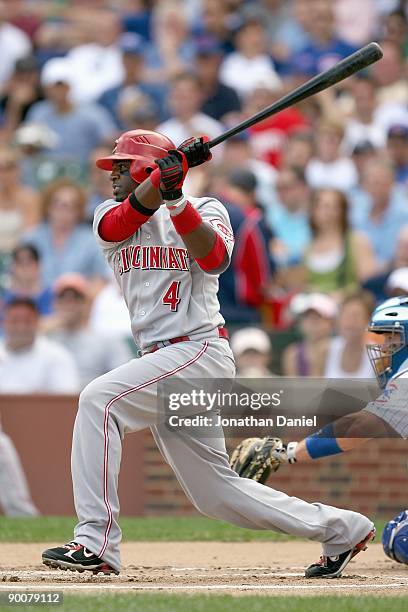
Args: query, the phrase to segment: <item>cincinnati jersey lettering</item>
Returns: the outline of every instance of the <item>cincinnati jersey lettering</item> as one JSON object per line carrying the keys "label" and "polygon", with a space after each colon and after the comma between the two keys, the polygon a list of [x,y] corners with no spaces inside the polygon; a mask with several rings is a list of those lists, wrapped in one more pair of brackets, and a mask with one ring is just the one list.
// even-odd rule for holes
{"label": "cincinnati jersey lettering", "polygon": [[166,246],[149,246],[131,245],[122,249],[116,253],[116,264],[118,268],[119,275],[129,272],[131,269],[150,270],[154,269],[161,270],[177,270],[188,271],[190,268],[190,262],[187,249],[178,247]]}

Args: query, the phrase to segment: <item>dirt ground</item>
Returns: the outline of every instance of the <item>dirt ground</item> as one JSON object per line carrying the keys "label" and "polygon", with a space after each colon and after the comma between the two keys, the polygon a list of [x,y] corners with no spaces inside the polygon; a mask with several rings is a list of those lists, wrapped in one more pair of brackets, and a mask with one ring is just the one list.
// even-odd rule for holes
{"label": "dirt ground", "polygon": [[209,592],[238,594],[253,593],[272,595],[318,595],[374,594],[384,596],[408,595],[408,567],[393,562],[385,557],[380,544],[371,544],[366,552],[360,553],[347,567],[342,578],[334,580],[306,580],[303,576],[304,568],[318,559],[320,552],[319,544],[308,542],[286,542],[282,543],[258,542],[236,543],[198,542],[139,542],[122,544],[122,573],[118,576],[95,576],[49,569],[41,563],[41,552],[56,543],[38,544],[2,544],[0,551],[0,590],[31,588],[50,590],[97,592],[109,590],[118,592],[135,591],[188,592]]}

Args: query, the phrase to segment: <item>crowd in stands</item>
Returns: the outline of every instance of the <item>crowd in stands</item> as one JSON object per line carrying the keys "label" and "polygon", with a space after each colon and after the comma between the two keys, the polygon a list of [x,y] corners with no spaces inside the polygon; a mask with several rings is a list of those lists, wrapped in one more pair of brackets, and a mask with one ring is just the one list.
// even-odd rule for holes
{"label": "crowd in stands", "polygon": [[[48,362],[61,360],[66,385],[78,392],[88,381],[138,354],[131,338],[127,310],[92,234],[92,215],[97,204],[111,196],[110,174],[96,169],[95,160],[109,152],[121,131],[138,128],[158,129],[178,144],[196,134],[216,135],[273,102],[300,83],[337,62],[371,40],[380,41],[385,57],[367,70],[240,133],[214,149],[214,161],[189,171],[185,190],[194,196],[214,195],[227,206],[237,242],[230,268],[220,277],[219,302],[228,327],[237,334],[232,343],[241,375],[367,377],[372,375],[363,349],[368,318],[374,305],[388,296],[408,292],[408,5],[404,0],[95,0],[90,2],[45,0],[0,1],[0,301],[1,329],[0,392],[67,391],[49,376]],[[274,334],[286,334],[288,340],[278,356],[272,349]]]}

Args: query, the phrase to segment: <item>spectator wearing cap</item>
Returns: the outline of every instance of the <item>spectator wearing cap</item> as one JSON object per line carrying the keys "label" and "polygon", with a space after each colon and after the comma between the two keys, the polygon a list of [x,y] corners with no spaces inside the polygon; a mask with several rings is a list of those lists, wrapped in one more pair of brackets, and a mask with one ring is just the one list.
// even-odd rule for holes
{"label": "spectator wearing cap", "polygon": [[340,307],[337,323],[338,335],[330,340],[324,374],[325,378],[373,378],[374,374],[366,350],[366,332],[375,303],[371,294],[363,291],[359,291],[346,297]]}
{"label": "spectator wearing cap", "polygon": [[48,155],[53,156],[67,160],[71,159],[86,162],[91,151],[105,140],[112,139],[116,131],[116,127],[108,111],[97,104],[86,104],[76,105],[71,101],[70,92],[70,84],[74,79],[71,65],[66,58],[55,58],[50,60],[44,65],[41,75],[41,83],[44,89],[46,99],[36,103],[31,107],[27,115],[27,122],[36,123],[45,125],[57,135],[57,142]]}
{"label": "spectator wearing cap", "polygon": [[0,68],[0,89],[1,91],[14,71],[16,61],[30,54],[31,52],[31,44],[29,38],[21,29],[6,21],[5,16],[5,7],[0,5],[0,55],[1,59]]}
{"label": "spectator wearing cap", "polygon": [[256,179],[251,171],[240,169],[235,169],[225,179],[224,185],[219,187],[218,195],[225,204],[231,218],[236,242],[231,266],[220,278],[219,298],[221,306],[221,311],[226,320],[237,322],[260,321],[260,308],[265,300],[265,295],[270,284],[275,265],[269,249],[272,238],[272,234],[265,221],[262,209],[257,205],[256,196]]}
{"label": "spectator wearing cap", "polygon": [[344,135],[343,145],[349,154],[356,146],[362,142],[370,142],[375,149],[385,147],[386,135],[383,126],[378,123],[375,118],[375,112],[377,105],[377,90],[376,83],[371,75],[363,73],[354,78],[351,84],[351,91],[354,104],[354,110],[353,115],[347,122]]}
{"label": "spectator wearing cap", "polygon": [[3,122],[2,129],[9,138],[13,132],[26,117],[29,110],[34,103],[43,100],[43,95],[40,86],[40,71],[38,62],[35,56],[30,55],[16,61],[14,71],[4,90],[3,94],[0,98],[0,111]]}
{"label": "spectator wearing cap", "polygon": [[127,32],[122,34],[118,41],[118,47],[121,51],[122,57],[123,70],[124,74],[121,83],[107,90],[99,97],[98,102],[111,113],[118,127],[123,128],[123,121],[121,121],[119,108],[124,98],[133,92],[139,92],[147,97],[151,105],[154,106],[157,114],[162,108],[166,90],[165,86],[145,81],[145,60],[144,53],[146,42],[136,33]]}
{"label": "spectator wearing cap", "polygon": [[234,43],[234,31],[240,21],[234,9],[233,4],[224,0],[202,0],[201,5],[201,13],[199,21],[193,25],[193,33],[196,37],[205,36],[213,36],[221,45],[224,54],[228,54],[235,50]]}
{"label": "spectator wearing cap", "polygon": [[222,49],[220,43],[214,38],[208,36],[199,38],[196,42],[195,55],[195,64],[196,72],[200,80],[204,98],[201,108],[202,112],[219,121],[225,121],[241,110],[241,105],[240,100],[234,88],[220,82],[219,75],[221,62],[223,55]]}
{"label": "spectator wearing cap", "polygon": [[367,140],[364,140],[357,143],[353,148],[351,152],[351,158],[355,166],[358,176],[358,182],[356,186],[351,190],[350,195],[355,194],[360,192],[365,169],[366,165],[372,160],[375,159],[378,153],[377,151],[371,142]]}
{"label": "spectator wearing cap", "polygon": [[247,131],[243,131],[236,135],[227,139],[224,144],[224,148],[222,160],[222,168],[228,172],[237,169],[250,170],[254,175],[256,179],[256,198],[266,211],[271,203],[271,196],[274,191],[277,173],[276,169],[266,162],[255,157],[254,154],[252,142]]}
{"label": "spectator wearing cap", "polygon": [[[44,183],[56,178],[58,171],[58,164],[55,163],[55,159],[51,162],[49,155],[49,151],[53,149],[57,142],[58,138],[55,133],[44,124],[24,123],[17,128],[14,133],[12,143],[19,155],[19,164],[21,172],[21,183],[38,191],[40,190]],[[67,170],[67,166],[72,171],[72,164],[64,164],[62,169]]]}
{"label": "spectator wearing cap", "polygon": [[174,77],[170,82],[169,108],[171,115],[170,119],[158,125],[157,130],[170,138],[177,146],[187,139],[195,135],[203,134],[207,135],[210,139],[220,135],[223,130],[221,123],[200,111],[203,100],[203,94],[198,76],[192,73],[184,72]]}
{"label": "spectator wearing cap", "polygon": [[49,184],[42,192],[42,203],[45,216],[45,220],[30,231],[25,234],[24,241],[33,244],[40,253],[42,261],[42,273],[43,281],[46,286],[52,286],[58,277],[65,273],[72,272],[83,274],[92,284],[95,291],[105,283],[110,273],[95,241],[92,230],[89,226],[84,224],[85,215],[86,197],[82,188],[76,183],[68,179],[60,179]]}
{"label": "spectator wearing cap", "polygon": [[235,35],[235,42],[236,50],[226,56],[221,65],[220,72],[220,81],[235,90],[242,99],[248,96],[256,87],[260,80],[269,82],[276,89],[280,87],[281,81],[275,69],[272,58],[267,51],[267,41],[265,25],[256,16],[243,21]]}
{"label": "spectator wearing cap", "polygon": [[339,61],[354,52],[356,48],[343,40],[337,37],[335,30],[334,8],[331,2],[308,2],[309,17],[308,22],[308,30],[309,40],[303,48],[293,55],[290,70],[292,74],[305,78],[313,76],[331,67]]}
{"label": "spectator wearing cap", "polygon": [[348,192],[357,184],[358,180],[357,172],[352,160],[343,154],[341,146],[344,135],[344,127],[339,121],[332,119],[324,119],[319,124],[316,136],[316,155],[309,162],[306,169],[306,178],[309,185],[314,189],[321,188],[330,188]]}
{"label": "spectator wearing cap", "polygon": [[348,201],[343,192],[331,189],[319,189],[312,194],[310,209],[310,224],[312,239],[305,253],[304,262],[306,269],[306,286],[311,290],[329,293],[338,298],[342,297],[345,291],[349,291],[363,281],[378,272],[378,264],[375,258],[369,239],[363,233],[352,231],[349,226],[348,217]]}
{"label": "spectator wearing cap", "polygon": [[234,332],[231,338],[231,349],[235,358],[238,376],[250,378],[258,378],[275,376],[269,369],[269,365],[272,357],[272,344],[269,337],[266,332],[261,329],[254,327],[247,327]]}
{"label": "spectator wearing cap", "polygon": [[97,333],[89,327],[90,288],[85,278],[77,274],[68,274],[60,277],[54,285],[55,301],[55,311],[53,316],[47,323],[48,337],[65,347],[75,361],[80,377],[80,388],[84,388],[90,381],[123,364],[133,358],[127,344],[123,341],[101,333]]}
{"label": "spectator wearing cap", "polygon": [[266,219],[276,238],[273,248],[275,259],[278,265],[285,267],[299,264],[311,239],[311,234],[308,217],[308,213],[310,193],[304,174],[301,170],[295,167],[283,167],[279,172],[276,182],[276,197],[270,201],[269,205],[266,209]]}
{"label": "spectator wearing cap", "polygon": [[30,244],[24,244],[18,246],[13,252],[11,256],[11,262],[8,277],[3,295],[3,301],[7,303],[19,298],[28,298],[34,302],[41,317],[52,313],[53,306],[53,292],[51,287],[44,286],[42,280],[40,255],[38,249]]}
{"label": "spectator wearing cap", "polygon": [[66,349],[55,342],[39,335],[39,313],[34,302],[27,298],[17,298],[5,305],[3,325],[4,337],[0,343],[0,393],[21,394],[43,393],[64,394],[77,393],[79,389],[79,377],[74,361]]}
{"label": "spectator wearing cap", "polygon": [[326,294],[311,293],[313,294],[299,294],[293,298],[290,304],[290,309],[296,320],[296,324],[301,336],[301,340],[287,346],[282,355],[282,371],[285,376],[298,376],[321,377],[324,373],[330,338],[333,331],[334,320],[337,315],[337,303]]}
{"label": "spectator wearing cap", "polygon": [[369,239],[373,247],[375,255],[383,269],[390,265],[395,255],[396,245],[396,238],[402,226],[408,223],[408,211],[405,191],[395,181],[395,172],[392,164],[387,158],[377,157],[366,163],[364,170],[361,185],[362,189],[351,195],[350,220],[354,229],[365,234]]}
{"label": "spectator wearing cap", "polygon": [[395,125],[390,127],[387,137],[387,150],[390,158],[394,166],[396,182],[402,186],[408,187],[408,124],[406,125]]}

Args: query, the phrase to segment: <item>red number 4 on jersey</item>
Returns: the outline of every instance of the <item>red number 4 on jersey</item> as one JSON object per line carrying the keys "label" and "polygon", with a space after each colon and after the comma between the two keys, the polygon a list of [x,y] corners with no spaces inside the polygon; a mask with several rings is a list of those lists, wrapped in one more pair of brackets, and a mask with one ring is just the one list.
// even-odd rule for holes
{"label": "red number 4 on jersey", "polygon": [[176,312],[178,308],[178,304],[180,303],[179,291],[180,285],[180,281],[173,281],[167,290],[164,296],[162,301],[164,305],[170,306],[170,311]]}

